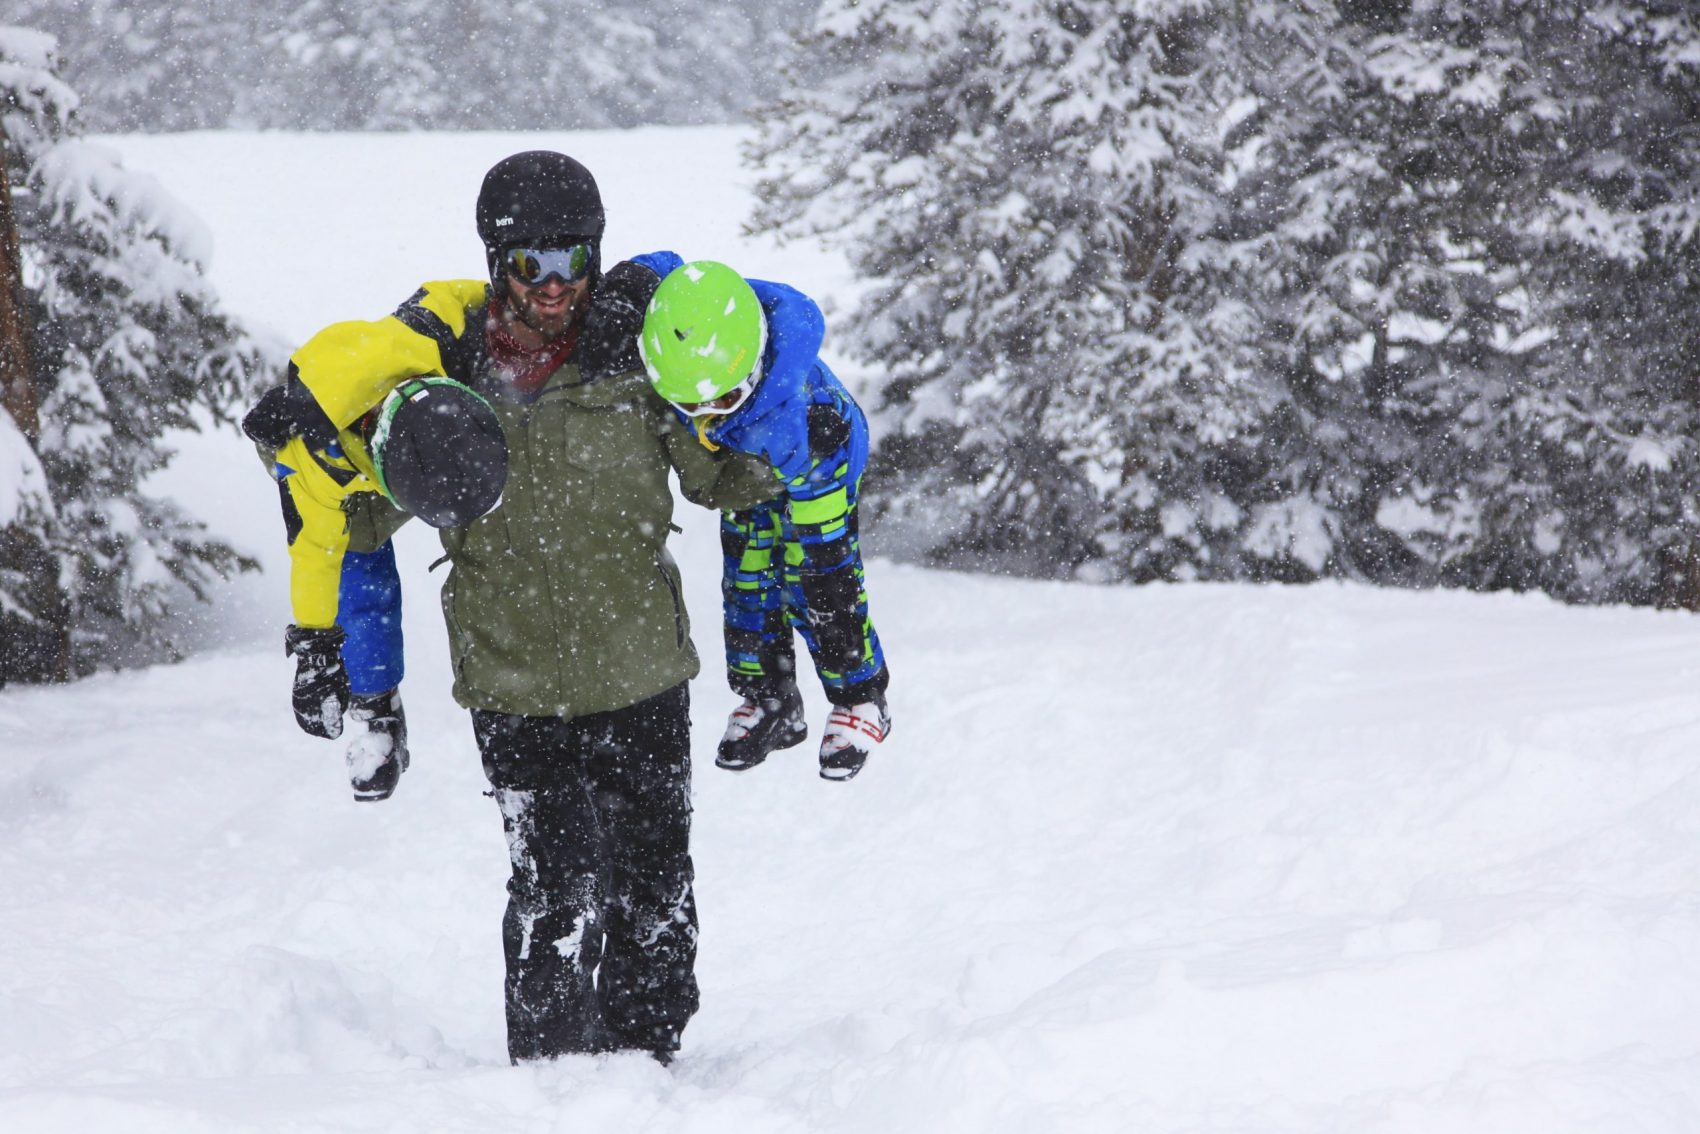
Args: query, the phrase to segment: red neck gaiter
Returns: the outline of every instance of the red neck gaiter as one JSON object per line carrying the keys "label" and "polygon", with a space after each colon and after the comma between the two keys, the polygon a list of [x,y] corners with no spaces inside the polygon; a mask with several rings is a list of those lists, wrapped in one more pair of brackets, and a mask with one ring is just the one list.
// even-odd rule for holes
{"label": "red neck gaiter", "polygon": [[507,328],[507,314],[505,302],[493,309],[485,324],[486,347],[493,366],[519,391],[529,397],[536,394],[551,374],[567,361],[576,347],[579,323],[575,322],[561,338],[537,348],[526,347]]}

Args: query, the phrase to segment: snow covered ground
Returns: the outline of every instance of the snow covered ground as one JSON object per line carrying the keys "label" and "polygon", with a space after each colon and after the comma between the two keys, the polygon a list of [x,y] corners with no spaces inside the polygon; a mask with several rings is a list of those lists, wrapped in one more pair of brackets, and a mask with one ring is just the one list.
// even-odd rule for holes
{"label": "snow covered ground", "polygon": [[[820,782],[806,747],[739,778],[700,762],[695,798],[703,1007],[670,1071],[640,1057],[583,1058],[515,1070],[504,1059],[499,931],[507,859],[464,714],[450,703],[429,532],[403,533],[414,765],[390,802],[354,805],[336,745],[302,736],[291,724],[280,635],[286,613],[274,495],[252,455],[233,434],[185,438],[182,460],[160,483],[266,562],[269,572],[226,589],[200,628],[207,649],[183,664],[0,695],[0,1131],[180,1133],[248,1131],[764,1131],[1694,1134],[1700,1122],[1700,624],[1682,614],[1563,608],[1536,597],[1387,593],[1354,588],[1092,587],[978,578],[871,562],[870,593],[894,666],[894,740],[853,784]],[[111,141],[200,213],[215,240],[214,280],[236,308],[293,341],[332,318],[383,313],[422,279],[480,272],[470,203],[482,170],[503,154],[544,143],[581,155],[605,183],[615,253],[666,245],[842,296],[849,279],[833,257],[740,238],[747,197],[733,130],[705,129],[542,137],[203,135]],[[699,648],[716,653],[714,523],[687,507],[680,545]],[[712,673],[695,685],[698,756],[710,753],[729,699]]]}

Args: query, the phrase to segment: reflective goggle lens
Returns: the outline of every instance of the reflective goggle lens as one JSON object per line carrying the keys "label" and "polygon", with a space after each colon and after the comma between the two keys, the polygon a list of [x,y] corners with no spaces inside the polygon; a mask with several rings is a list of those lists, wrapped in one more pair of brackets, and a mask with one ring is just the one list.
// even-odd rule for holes
{"label": "reflective goggle lens", "polygon": [[512,277],[529,286],[541,284],[552,275],[559,276],[563,282],[570,284],[576,283],[588,276],[594,257],[594,250],[590,244],[577,244],[565,248],[547,249],[520,247],[509,249],[505,255],[506,269]]}

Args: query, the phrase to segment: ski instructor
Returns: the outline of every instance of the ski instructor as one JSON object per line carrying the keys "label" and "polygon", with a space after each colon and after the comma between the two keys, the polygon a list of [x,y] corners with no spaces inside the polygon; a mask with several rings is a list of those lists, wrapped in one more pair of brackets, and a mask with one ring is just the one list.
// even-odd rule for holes
{"label": "ski instructor", "polygon": [[[745,508],[772,497],[778,484],[756,461],[706,451],[651,390],[636,352],[636,335],[659,276],[642,256],[602,269],[603,204],[586,167],[561,153],[531,150],[502,160],[486,174],[475,208],[488,278],[428,282],[387,318],[327,326],[293,354],[286,384],[266,394],[243,423],[257,443],[295,456],[276,465],[292,547],[293,624],[286,645],[298,660],[295,700],[298,723],[314,735],[337,736],[342,709],[378,692],[396,742],[388,787],[406,764],[400,717],[399,588],[387,542],[411,501],[357,456],[374,414],[416,385],[452,378],[477,400],[459,423],[472,429],[487,406],[506,446],[499,502],[474,470],[470,504],[425,518],[439,528],[450,570],[441,593],[458,703],[469,709],[482,763],[501,811],[512,865],[503,930],[508,1051],[515,1063],[569,1054],[634,1049],[668,1063],[699,1000],[694,971],[697,928],[691,855],[688,680],[698,673],[676,566],[665,545],[672,521],[671,474],[689,500],[711,508]],[[340,494],[293,481],[332,468]],[[447,428],[427,439],[423,461],[432,442],[456,449],[464,437]],[[304,532],[318,541],[297,555]]]}

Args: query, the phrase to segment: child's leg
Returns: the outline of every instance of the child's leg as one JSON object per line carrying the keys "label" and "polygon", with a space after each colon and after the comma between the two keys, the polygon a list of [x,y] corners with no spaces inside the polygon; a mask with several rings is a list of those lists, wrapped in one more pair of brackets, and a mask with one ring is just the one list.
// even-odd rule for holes
{"label": "child's leg", "polygon": [[807,523],[808,509],[794,499],[785,531],[785,572],[786,612],[808,645],[827,698],[834,706],[823,733],[819,757],[821,777],[840,782],[855,777],[890,731],[891,719],[884,695],[889,680],[883,652],[869,615],[853,496],[847,496],[840,520],[827,524]]}
{"label": "child's leg", "polygon": [[722,524],[724,625],[729,684],[744,700],[734,708],[717,750],[716,766],[740,772],[759,765],[774,751],[790,748],[807,737],[801,697],[795,683],[795,663],[790,630],[786,623],[777,552],[780,542],[780,506],[767,504],[747,511],[723,513]]}
{"label": "child's leg", "polygon": [[405,718],[398,689],[404,675],[401,587],[392,544],[388,540],[371,553],[347,551],[341,565],[338,619],[346,634],[342,652],[353,695],[348,719],[365,727],[355,729],[346,755],[351,784],[357,800],[378,801],[389,797],[409,763]]}
{"label": "child's leg", "polygon": [[857,529],[856,482],[834,500],[792,501],[783,529],[784,543],[785,615],[804,638],[829,701],[842,707],[876,700],[887,687],[887,672],[883,652],[871,620]]}
{"label": "child's leg", "polygon": [[779,691],[794,684],[795,664],[790,629],[786,623],[779,567],[776,557],[781,535],[781,505],[774,502],[743,511],[723,513],[722,522],[724,636],[729,686],[746,698]]}
{"label": "child's leg", "polygon": [[374,694],[395,689],[403,678],[404,653],[401,617],[401,588],[392,544],[387,541],[371,553],[349,551],[343,556],[339,589],[338,622],[347,634],[342,653],[354,695]]}

